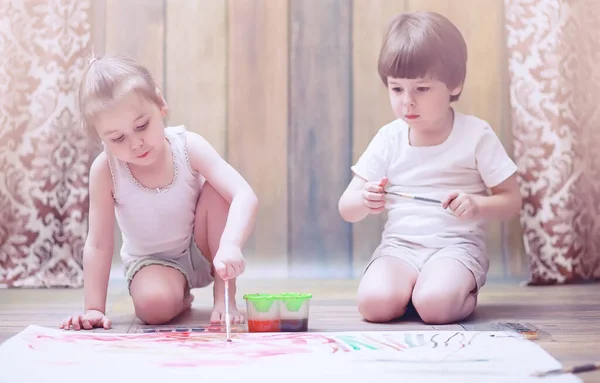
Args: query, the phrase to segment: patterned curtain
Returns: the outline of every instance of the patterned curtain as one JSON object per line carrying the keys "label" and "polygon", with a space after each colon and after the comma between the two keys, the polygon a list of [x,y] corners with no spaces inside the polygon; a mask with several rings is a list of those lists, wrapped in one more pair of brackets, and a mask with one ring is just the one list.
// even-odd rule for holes
{"label": "patterned curtain", "polygon": [[521,220],[524,231],[525,248],[530,260],[530,285],[585,282],[600,279],[600,153],[597,148],[600,144],[600,29],[600,0],[505,0],[505,7],[509,57],[510,90],[516,158],[519,164],[521,188],[524,198]]}
{"label": "patterned curtain", "polygon": [[81,257],[87,226],[88,195],[87,190],[87,174],[93,149],[91,143],[79,128],[77,108],[77,90],[91,47],[90,0],[0,0],[0,287],[78,287],[82,285]]}

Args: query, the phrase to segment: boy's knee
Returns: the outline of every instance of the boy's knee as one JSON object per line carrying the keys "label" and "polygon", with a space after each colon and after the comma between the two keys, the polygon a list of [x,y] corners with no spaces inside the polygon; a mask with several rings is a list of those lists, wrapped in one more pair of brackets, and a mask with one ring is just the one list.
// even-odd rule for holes
{"label": "boy's knee", "polygon": [[430,290],[416,290],[413,295],[412,300],[414,307],[422,321],[430,325],[439,324],[446,324],[450,322],[454,316],[455,311],[456,311],[462,307],[462,302],[460,302],[453,296],[442,290]]}
{"label": "boy's knee", "polygon": [[370,322],[381,323],[390,321],[403,315],[409,300],[399,294],[380,292],[359,292],[357,301],[358,305],[358,310],[364,319]]}

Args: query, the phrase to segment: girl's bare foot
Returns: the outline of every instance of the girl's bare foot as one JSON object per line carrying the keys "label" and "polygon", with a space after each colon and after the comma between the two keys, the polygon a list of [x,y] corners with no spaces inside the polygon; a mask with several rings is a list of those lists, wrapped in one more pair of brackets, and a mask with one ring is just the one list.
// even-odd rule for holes
{"label": "girl's bare foot", "polygon": [[191,308],[192,303],[194,300],[194,295],[190,293],[185,298],[184,296],[183,307],[182,312],[187,310]]}
{"label": "girl's bare foot", "polygon": [[[222,304],[219,303],[214,306],[210,319],[210,323],[225,323],[225,308],[224,303]],[[240,313],[235,304],[236,303],[230,303],[229,308],[230,319],[232,324],[239,324],[244,323],[245,318]]]}

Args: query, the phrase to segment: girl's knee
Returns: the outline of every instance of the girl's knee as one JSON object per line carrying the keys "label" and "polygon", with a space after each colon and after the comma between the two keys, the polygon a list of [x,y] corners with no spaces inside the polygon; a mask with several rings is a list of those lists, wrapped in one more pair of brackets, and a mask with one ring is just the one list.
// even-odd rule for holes
{"label": "girl's knee", "polygon": [[210,253],[209,242],[209,235],[207,227],[209,221],[222,231],[225,225],[229,211],[230,204],[223,196],[216,191],[207,180],[203,186],[199,200],[196,209],[196,213],[194,239],[202,252],[206,256]]}
{"label": "girl's knee", "polygon": [[148,287],[148,288],[138,291],[132,296],[136,315],[143,322],[150,325],[156,325],[163,324],[171,320],[178,312],[178,308],[183,300],[184,296],[183,291],[172,291],[155,287]]}
{"label": "girl's knee", "polygon": [[207,180],[202,187],[201,194],[198,203],[199,206],[211,211],[214,210],[223,210],[227,211],[229,208],[229,202],[219,193],[216,190]]}

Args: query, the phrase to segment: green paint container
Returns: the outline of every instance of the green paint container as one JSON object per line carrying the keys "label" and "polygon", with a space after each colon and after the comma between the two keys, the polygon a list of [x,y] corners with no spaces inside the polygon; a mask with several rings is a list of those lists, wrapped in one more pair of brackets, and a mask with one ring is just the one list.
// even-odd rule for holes
{"label": "green paint container", "polygon": [[280,302],[280,326],[282,332],[304,332],[308,330],[310,301],[312,297],[312,294],[300,293],[285,293],[275,295]]}
{"label": "green paint container", "polygon": [[248,332],[280,332],[280,301],[275,295],[269,294],[247,294],[242,297],[246,300]]}

